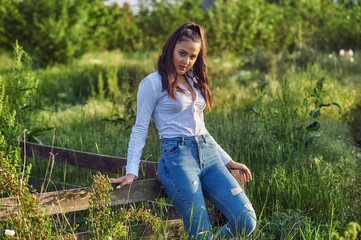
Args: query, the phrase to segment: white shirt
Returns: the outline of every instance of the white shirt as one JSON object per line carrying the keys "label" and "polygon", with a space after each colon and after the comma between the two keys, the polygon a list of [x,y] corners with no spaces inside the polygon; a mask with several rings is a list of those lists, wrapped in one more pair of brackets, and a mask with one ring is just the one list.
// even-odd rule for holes
{"label": "white shirt", "polygon": [[[203,111],[205,108],[206,103],[200,91],[194,87],[192,78],[187,79],[194,90],[196,94],[196,98],[193,102],[191,94],[183,85],[179,84],[181,88],[185,90],[186,94],[177,91],[176,96],[177,102],[169,97],[167,91],[162,91],[162,87],[161,76],[157,71],[148,75],[139,85],[137,97],[137,109],[136,122],[132,130],[128,149],[126,173],[138,176],[138,171],[140,160],[148,131],[150,120],[152,117],[159,134],[160,139],[177,137],[192,136],[204,134],[209,134],[205,127]],[[231,157],[217,144],[217,149],[225,165],[231,160]]]}

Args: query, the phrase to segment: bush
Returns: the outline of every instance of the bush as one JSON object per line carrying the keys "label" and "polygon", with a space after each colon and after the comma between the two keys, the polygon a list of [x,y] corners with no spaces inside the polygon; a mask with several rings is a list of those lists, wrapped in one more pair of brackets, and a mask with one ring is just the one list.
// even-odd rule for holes
{"label": "bush", "polygon": [[167,38],[174,30],[187,21],[192,21],[198,23],[202,22],[204,13],[200,7],[201,1],[197,0],[198,1],[189,0],[175,1],[173,2],[165,0],[156,1],[158,0],[148,0],[140,7],[140,11],[137,17],[139,21],[137,26],[141,29],[142,35],[142,40],[144,44],[144,49],[148,50],[161,49]]}
{"label": "bush", "polygon": [[37,92],[38,80],[35,74],[32,69],[32,61],[29,55],[16,43],[14,49],[14,53],[11,70],[5,75],[5,84],[6,88],[5,92],[8,97],[8,107],[16,112],[16,125],[22,130],[27,129],[29,130],[32,122],[36,116],[37,109],[36,105],[37,99]]}
{"label": "bush", "polygon": [[5,86],[1,77],[0,75],[0,151],[2,151],[8,154],[9,154],[13,151],[15,147],[15,143],[11,144],[13,142],[7,143],[10,139],[14,138],[16,132],[15,123],[15,111],[10,109],[8,105],[8,99],[5,94]]}
{"label": "bush", "polygon": [[134,16],[127,5],[120,9],[116,4],[112,7],[107,7],[101,8],[93,12],[93,16],[91,18],[97,19],[94,32],[94,37],[96,42],[97,48],[110,50],[118,48],[123,51],[132,51],[141,49],[143,46],[142,36],[142,32],[140,28],[138,28],[137,23],[138,19],[134,17]]}
{"label": "bush", "polygon": [[7,13],[2,17],[3,29],[6,47],[9,49],[12,43],[16,40],[31,54],[40,66],[44,66],[55,62],[68,63],[75,57],[81,56],[85,52],[89,50],[92,43],[92,29],[96,24],[97,18],[91,18],[91,12],[96,11],[102,6],[101,0],[94,0],[90,1],[86,0],[76,1],[71,0],[53,1],[40,0],[38,1],[33,0],[21,1],[10,1],[2,0],[4,5],[2,7],[3,11]]}
{"label": "bush", "polygon": [[285,20],[285,11],[276,5],[270,4],[264,0],[248,1],[235,1],[237,0],[227,1],[219,0],[215,2],[213,7],[208,10],[204,24],[208,33],[210,51],[217,52],[227,50],[239,54],[248,51],[254,51],[258,46],[263,46],[272,49],[288,49],[291,43],[288,40],[294,31],[284,31],[289,30],[288,25]]}
{"label": "bush", "polygon": [[152,0],[141,1],[140,12],[134,15],[126,4],[122,9],[117,6],[111,7],[104,7],[102,1],[98,0],[85,1],[63,0],[54,2],[29,0],[25,1],[5,0],[0,0],[0,34],[5,37],[0,39],[0,46],[10,48],[12,43],[17,39],[42,67],[56,62],[67,63],[90,49],[111,49],[118,48],[124,51],[145,50],[160,50],[168,36],[172,31],[185,22],[192,21],[204,26],[207,34],[210,53],[219,53],[225,51],[240,54],[264,47],[273,51],[296,51],[304,49],[312,49],[326,51],[361,48],[361,16],[359,3],[354,4],[319,0],[305,1],[285,0],[281,1],[257,0],[252,1],[222,0],[216,0],[213,6],[205,10],[200,7],[202,1],[180,0],[182,1]]}

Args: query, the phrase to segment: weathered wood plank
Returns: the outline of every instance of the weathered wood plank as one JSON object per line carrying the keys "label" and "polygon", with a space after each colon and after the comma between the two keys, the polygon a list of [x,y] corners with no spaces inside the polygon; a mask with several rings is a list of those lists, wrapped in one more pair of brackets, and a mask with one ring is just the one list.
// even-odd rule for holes
{"label": "weathered wood plank", "polygon": [[[90,188],[78,188],[80,189],[75,189],[45,193],[41,194],[35,194],[36,200],[39,201],[41,207],[46,209],[47,214],[54,214],[84,210],[89,208]],[[126,186],[120,189],[116,189],[114,190],[111,204],[112,206],[124,204],[132,202],[138,202],[155,199],[164,196],[164,193],[158,179],[149,179],[147,180],[142,180],[136,181],[131,185]],[[6,220],[8,217],[7,211],[15,212],[16,210],[15,205],[11,198],[2,198],[0,201],[0,221]]]}
{"label": "weathered wood plank", "polygon": [[[48,184],[48,190],[44,191],[45,192],[55,191],[62,190],[70,189],[81,188],[81,186],[79,186],[72,184],[56,181],[54,181],[50,179],[39,178],[32,176],[29,177],[28,185],[32,187],[31,188],[37,190],[35,191],[40,192],[42,187],[46,187]],[[54,190],[49,190],[49,189],[53,189]]]}
{"label": "weathered wood plank", "polygon": [[111,206],[126,204],[133,202],[138,202],[157,199],[165,196],[163,188],[157,178],[152,179],[134,181],[132,185],[128,185],[120,189],[115,189],[113,193],[114,197],[110,200],[112,200]]}
{"label": "weathered wood plank", "polygon": [[[27,141],[24,148],[24,142],[21,141],[22,155],[26,154],[27,157],[32,157],[39,158],[45,160],[51,160],[50,153],[53,153],[55,157],[55,162],[77,166],[83,168],[85,168],[103,172],[116,173],[120,173],[125,172],[124,170],[127,162],[126,158],[117,157],[105,155],[91,153],[57,147],[55,147],[28,142]],[[146,161],[141,161],[140,166],[139,172],[139,176],[145,176],[145,178],[153,178],[157,177],[156,170],[159,163]]]}
{"label": "weathered wood plank", "polygon": [[[77,166],[103,172],[116,173],[123,173],[127,162],[126,158],[117,157],[97,154],[62,148],[43,145],[27,142],[24,149],[24,142],[21,142],[22,154],[26,153],[26,156],[39,158],[45,160],[50,160],[50,153],[54,154],[56,162]],[[157,170],[158,162],[150,162],[142,160],[140,164],[139,175],[141,176],[145,176],[145,178],[157,178]],[[230,170],[232,174],[237,180],[240,184],[244,190],[244,179],[242,173],[236,173],[240,170]]]}
{"label": "weathered wood plank", "polygon": [[[145,224],[139,224],[137,225],[133,225],[129,226],[129,237],[125,239],[127,239],[139,239],[154,239],[154,232],[150,227]],[[163,226],[168,235],[174,235],[182,229],[182,224],[183,224],[181,219],[175,219],[171,220],[163,221]],[[89,232],[79,232],[81,233],[76,233],[74,234],[76,239],[79,240],[87,240],[91,238],[93,233]]]}
{"label": "weathered wood plank", "polygon": [[242,188],[244,190],[245,190],[244,183],[245,178],[244,180],[244,178],[243,171],[238,169],[231,169],[230,172],[234,178],[235,178]]}

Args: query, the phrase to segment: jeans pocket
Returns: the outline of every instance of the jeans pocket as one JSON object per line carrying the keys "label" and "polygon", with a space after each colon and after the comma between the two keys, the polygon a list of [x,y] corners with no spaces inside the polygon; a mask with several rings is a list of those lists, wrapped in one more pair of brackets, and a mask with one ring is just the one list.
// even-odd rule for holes
{"label": "jeans pocket", "polygon": [[179,143],[177,142],[171,142],[169,143],[168,143],[161,147],[161,153],[163,157],[165,157],[176,152],[177,151],[179,147]]}

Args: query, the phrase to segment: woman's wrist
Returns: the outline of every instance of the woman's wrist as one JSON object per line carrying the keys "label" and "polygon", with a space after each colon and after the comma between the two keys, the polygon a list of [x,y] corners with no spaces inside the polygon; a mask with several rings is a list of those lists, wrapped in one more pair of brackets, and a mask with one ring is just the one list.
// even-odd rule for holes
{"label": "woman's wrist", "polygon": [[236,163],[232,160],[226,164],[226,167],[229,169],[231,169],[235,167],[234,163]]}

